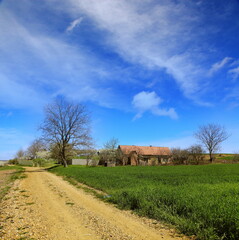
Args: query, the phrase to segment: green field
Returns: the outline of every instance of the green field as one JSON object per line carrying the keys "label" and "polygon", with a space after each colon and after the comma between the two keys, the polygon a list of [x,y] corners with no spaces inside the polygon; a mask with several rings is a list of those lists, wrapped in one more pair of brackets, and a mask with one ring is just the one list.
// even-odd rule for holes
{"label": "green field", "polygon": [[140,215],[146,216],[172,224],[182,232],[191,235],[196,235],[198,239],[239,239],[239,164],[221,164],[219,165],[181,166],[134,167],[130,166],[110,168],[98,167],[87,167],[71,166],[67,168],[59,167],[49,170],[57,174],[67,176],[76,180],[103,191],[108,194],[107,200],[117,204],[120,208],[133,210]]}

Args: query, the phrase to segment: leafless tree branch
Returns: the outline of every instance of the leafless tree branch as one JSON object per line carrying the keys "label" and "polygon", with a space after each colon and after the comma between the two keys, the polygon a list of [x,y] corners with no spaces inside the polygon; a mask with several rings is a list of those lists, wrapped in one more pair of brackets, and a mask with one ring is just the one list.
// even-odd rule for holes
{"label": "leafless tree branch", "polygon": [[[40,128],[43,134],[43,138],[49,143],[59,150],[59,154],[61,161],[66,168],[67,164],[67,160],[66,158],[68,149],[72,149],[81,146],[91,146],[92,139],[90,136],[90,125],[89,127],[90,120],[88,112],[85,106],[81,104],[68,103],[65,99],[61,98],[55,100],[52,104],[48,104],[45,108],[45,118]],[[71,147],[68,146],[71,145]]]}
{"label": "leafless tree branch", "polygon": [[223,126],[215,124],[209,124],[201,126],[200,126],[198,130],[195,134],[195,136],[205,147],[208,151],[210,156],[210,161],[212,162],[213,160],[213,156],[212,158],[213,153],[214,153],[220,149],[220,144],[224,141],[230,136],[227,132]]}

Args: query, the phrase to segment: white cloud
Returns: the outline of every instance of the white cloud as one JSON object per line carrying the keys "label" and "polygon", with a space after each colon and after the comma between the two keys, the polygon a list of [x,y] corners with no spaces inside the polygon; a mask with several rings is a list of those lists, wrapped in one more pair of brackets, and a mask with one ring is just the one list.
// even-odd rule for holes
{"label": "white cloud", "polygon": [[212,75],[217,72],[221,69],[233,59],[230,57],[225,57],[225,58],[218,62],[214,63],[209,71],[209,75]]}
{"label": "white cloud", "polygon": [[67,27],[66,32],[69,33],[82,22],[83,18],[81,17],[79,18],[78,18],[71,22],[69,26]]}
{"label": "white cloud", "polygon": [[235,67],[237,68],[234,68],[228,71],[231,75],[232,74],[234,79],[238,78],[239,76],[239,67]]}
{"label": "white cloud", "polygon": [[[41,94],[33,89],[27,85],[19,82],[17,82],[4,75],[0,73],[0,81],[1,87],[0,102],[2,107],[21,108],[29,108],[29,107],[33,109],[42,106],[46,103],[43,93],[41,93]],[[6,116],[11,116],[9,112]]]}
{"label": "white cloud", "polygon": [[[104,106],[110,107],[114,101],[110,100],[115,96],[107,86],[107,81],[111,79],[111,72],[106,63],[106,65],[92,54],[83,48],[68,44],[58,36],[54,37],[37,28],[33,21],[30,26],[20,20],[8,10],[3,8],[0,17],[0,27],[3,31],[0,35],[0,48],[1,54],[0,59],[1,71],[0,82],[1,86],[0,103],[4,106],[9,106],[17,108],[24,106],[42,110],[41,106],[55,95],[62,94],[69,98],[72,98],[79,101],[92,101]],[[77,21],[72,25],[76,26]],[[80,19],[77,19],[79,24]]]}
{"label": "white cloud", "polygon": [[157,95],[155,92],[147,92],[143,91],[135,95],[133,99],[132,104],[133,104],[135,108],[140,109],[143,111],[145,111],[151,109],[152,109],[158,106],[162,101]]}
{"label": "white cloud", "polygon": [[152,110],[153,114],[161,116],[167,116],[173,119],[178,119],[178,115],[175,110],[174,108],[165,109],[157,108]]}
{"label": "white cloud", "polygon": [[158,106],[160,105],[162,101],[160,97],[154,92],[148,92],[142,91],[134,96],[133,99],[132,104],[134,108],[138,111],[137,115],[134,118],[134,120],[138,118],[142,117],[143,113],[147,111],[149,111],[155,115],[162,116],[168,116],[173,119],[177,119],[179,117],[173,108],[168,109],[164,109]]}
{"label": "white cloud", "polygon": [[116,1],[106,0],[99,1],[97,0],[81,1],[70,0],[71,6],[67,9],[74,15],[82,13],[95,22],[95,26],[105,31],[106,43],[115,50],[119,54],[128,61],[141,64],[148,68],[165,69],[169,74],[173,76],[183,92],[188,98],[197,99],[195,93],[199,94],[203,81],[206,81],[205,77],[207,70],[201,64],[204,58],[202,52],[200,40],[206,32],[204,27],[197,30],[202,21],[193,4],[187,4],[184,2],[165,1],[163,0],[158,3],[151,1],[142,2],[138,1],[114,0]]}
{"label": "white cloud", "polygon": [[[103,31],[103,42],[110,51],[114,51],[127,61],[138,64],[142,64],[145,68],[165,71],[175,79],[185,96],[199,103],[200,95],[206,92],[206,74],[208,70],[203,67],[204,56],[201,47],[201,41],[206,31],[199,14],[193,4],[188,4],[183,1],[173,1],[163,0],[159,2],[155,1],[112,0],[81,0],[53,1],[44,1],[44,6],[51,7],[56,14],[69,13],[74,21],[66,28],[66,32],[70,32],[82,22],[83,16],[91,28]],[[111,64],[100,61],[92,51],[88,51],[82,46],[73,45],[65,40],[65,34],[59,35],[49,34],[50,30],[47,26],[39,27],[41,23],[33,22],[26,24],[19,18],[3,7],[0,17],[0,27],[2,31],[0,37],[0,50],[4,53],[0,57],[0,66],[4,69],[2,73],[10,82],[14,82],[16,86],[21,85],[29,92],[40,96],[43,94],[45,99],[59,93],[78,100],[90,100],[104,106],[112,107],[112,98],[116,99],[111,84],[108,84],[115,75]],[[30,1],[23,1],[31,7],[35,7]],[[42,86],[50,91],[46,96]],[[18,76],[14,75],[12,69],[18,72]],[[198,30],[198,26],[204,27]],[[15,100],[18,95],[17,90]],[[117,79],[122,82],[125,80]]]}

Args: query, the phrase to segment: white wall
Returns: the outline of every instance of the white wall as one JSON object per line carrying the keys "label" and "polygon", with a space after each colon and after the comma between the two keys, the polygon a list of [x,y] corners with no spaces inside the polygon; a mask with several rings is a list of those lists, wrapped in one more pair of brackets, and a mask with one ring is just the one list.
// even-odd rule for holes
{"label": "white wall", "polygon": [[87,165],[87,161],[89,166],[95,165],[99,165],[98,164],[99,161],[97,161],[89,159],[72,159],[72,165]]}

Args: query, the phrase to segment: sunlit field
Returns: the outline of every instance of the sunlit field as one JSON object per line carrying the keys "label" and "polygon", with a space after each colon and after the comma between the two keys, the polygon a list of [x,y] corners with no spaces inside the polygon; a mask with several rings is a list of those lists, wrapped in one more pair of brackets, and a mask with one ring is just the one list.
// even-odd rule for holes
{"label": "sunlit field", "polygon": [[108,196],[107,200],[118,205],[118,207],[125,209],[130,209],[141,215],[166,222],[175,225],[180,231],[189,235],[195,235],[200,239],[239,239],[239,164],[221,164],[219,165],[181,166],[134,167],[130,166],[110,168],[104,167],[93,167],[71,166],[67,168],[59,167],[49,170],[55,173],[66,176],[105,192]]}

